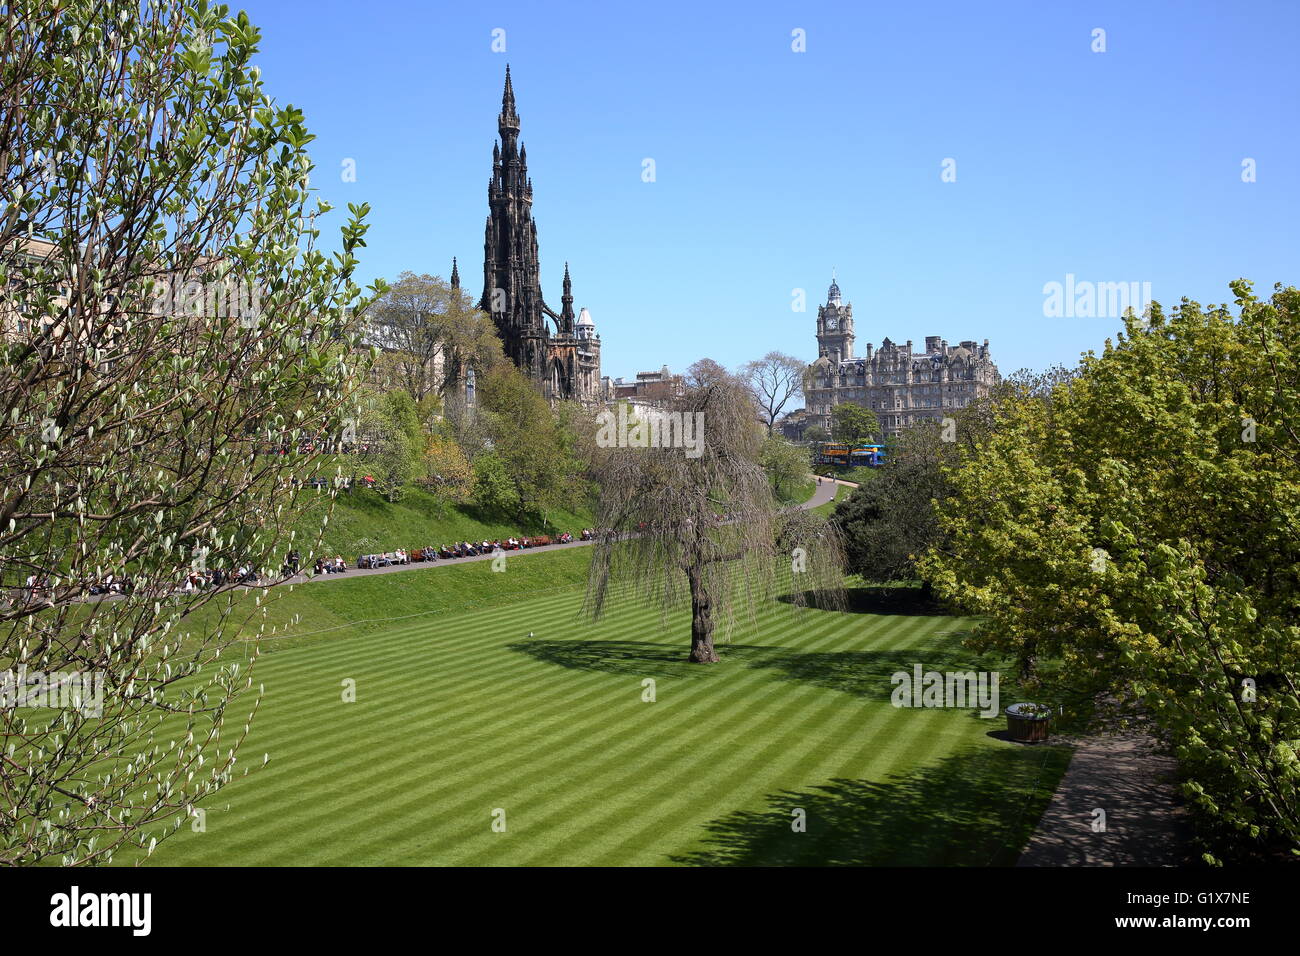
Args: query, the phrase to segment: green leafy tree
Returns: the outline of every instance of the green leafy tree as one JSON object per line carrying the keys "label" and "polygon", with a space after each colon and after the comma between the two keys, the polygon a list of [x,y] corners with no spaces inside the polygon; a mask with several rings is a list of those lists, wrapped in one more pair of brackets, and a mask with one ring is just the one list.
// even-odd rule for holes
{"label": "green leafy tree", "polygon": [[530,512],[544,515],[546,510],[563,502],[574,488],[578,465],[555,414],[532,382],[512,365],[508,363],[496,367],[481,379],[479,411],[490,439],[492,452],[501,463],[514,486],[517,517],[523,518]]}
{"label": "green leafy tree", "polygon": [[[1169,316],[1153,305],[1147,325],[1130,314],[1124,333],[1099,356],[1087,355],[1077,376],[1045,397],[1025,392],[995,408],[996,426],[952,472],[955,495],[940,517],[952,546],[923,560],[923,570],[943,595],[987,617],[977,643],[1016,655],[1024,671],[1065,702],[1086,694],[1142,705],[1173,742],[1192,802],[1239,846],[1300,846],[1300,766],[1295,749],[1300,738],[1300,530],[1300,296],[1295,288],[1279,289],[1270,301],[1259,301],[1244,280],[1233,283],[1238,315],[1225,305],[1207,310],[1185,299]],[[1037,665],[1048,654],[1061,663],[1054,671]]]}
{"label": "green leafy tree", "polygon": [[520,502],[517,487],[502,459],[492,451],[478,455],[473,462],[474,486],[474,499],[481,508],[493,514],[517,514]]}
{"label": "green leafy tree", "polygon": [[[7,297],[0,304],[0,549],[7,600],[0,602],[0,669],[80,682],[78,693],[51,706],[0,707],[0,864],[103,864],[124,846],[151,850],[232,778],[254,701],[247,700],[257,645],[233,637],[245,623],[226,596],[240,567],[275,573],[287,548],[309,547],[290,531],[311,501],[302,482],[318,463],[302,450],[341,432],[355,367],[356,323],[361,291],[353,280],[367,207],[351,207],[336,249],[320,248],[317,218],[329,208],[309,196],[309,135],[301,111],[269,100],[253,63],[261,36],[243,12],[176,0],[19,0],[6,4],[0,66],[0,285]],[[201,591],[180,590],[187,575],[220,571],[223,582]],[[124,592],[110,600],[86,599],[110,581]]]}
{"label": "green leafy tree", "polygon": [[851,444],[866,442],[879,433],[880,429],[877,417],[873,411],[863,406],[851,403],[843,403],[835,406],[832,415],[835,441]]}
{"label": "green leafy tree", "polygon": [[363,431],[370,449],[368,456],[357,465],[375,479],[377,488],[391,503],[403,498],[407,485],[420,475],[419,466],[426,440],[418,406],[409,393],[400,388],[370,396],[370,405],[362,415]]}
{"label": "green leafy tree", "polygon": [[[948,470],[957,464],[962,453],[973,455],[997,424],[993,413],[1000,402],[1024,395],[1050,397],[1052,386],[1069,380],[1071,372],[1058,367],[1042,373],[1021,369],[995,385],[990,394],[952,412],[944,421],[920,423],[890,438],[886,446],[884,464],[872,472],[870,478],[837,504],[832,518],[845,536],[848,570],[872,581],[912,580],[918,577],[917,561],[930,550],[947,551],[950,541],[938,518],[954,493]],[[929,595],[932,585],[923,580],[923,590]]]}
{"label": "green leafy tree", "polygon": [[952,492],[942,465],[955,457],[956,444],[944,441],[942,428],[937,424],[920,424],[906,431],[894,445],[884,465],[836,506],[832,518],[844,537],[848,570],[870,581],[910,580],[917,577],[916,560],[932,548],[942,546],[943,535],[937,515]]}
{"label": "green leafy tree", "polygon": [[381,416],[391,429],[401,433],[411,447],[419,448],[426,434],[425,423],[420,408],[409,393],[403,390],[392,390],[382,394],[378,403]]}
{"label": "green leafy tree", "polygon": [[387,434],[373,460],[371,474],[376,480],[376,488],[391,502],[399,501],[404,497],[406,486],[416,475],[415,456],[419,453],[406,434],[398,429]]}
{"label": "green leafy tree", "polygon": [[452,437],[445,435],[435,435],[428,440],[423,457],[420,483],[433,494],[442,508],[451,503],[460,503],[470,499],[474,487],[474,470],[464,452]]}
{"label": "green leafy tree", "polygon": [[783,439],[769,433],[764,439],[760,453],[760,461],[769,478],[774,498],[779,501],[790,501],[794,496],[796,491],[809,480],[809,464],[806,450],[795,446]]}

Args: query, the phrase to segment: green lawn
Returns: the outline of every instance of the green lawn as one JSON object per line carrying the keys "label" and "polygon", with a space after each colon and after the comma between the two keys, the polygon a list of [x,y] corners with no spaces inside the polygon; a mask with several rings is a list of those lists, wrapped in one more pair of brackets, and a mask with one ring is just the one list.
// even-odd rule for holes
{"label": "green lawn", "polygon": [[782,493],[777,495],[778,503],[783,505],[800,504],[809,500],[815,494],[817,486],[813,479],[809,478],[790,487],[781,489]]}
{"label": "green lawn", "polygon": [[860,484],[873,480],[877,469],[863,465],[856,466],[819,466],[815,469],[817,473],[836,478],[842,480]]}
{"label": "green lawn", "polygon": [[[587,549],[511,558],[504,575],[484,563],[298,587],[273,613],[302,615],[298,638],[271,642],[253,674],[267,694],[240,763],[257,767],[207,803],[206,833],[183,829],[160,845],[150,865],[575,864],[1011,864],[1031,831],[1069,758],[1062,747],[1020,747],[989,736],[1003,720],[981,720],[970,711],[894,709],[888,675],[917,663],[940,671],[979,666],[957,641],[970,622],[857,592],[854,612],[798,611],[776,601],[720,648],[722,665],[685,664],[686,616],[676,612],[662,625],[658,613],[625,603],[594,627],[577,618]],[[403,620],[318,632],[321,623],[415,614]],[[357,702],[341,702],[341,681],[356,680]],[[807,833],[790,830],[795,807],[807,812]],[[644,679],[656,681],[657,701],[642,702]],[[506,833],[491,830],[495,809],[505,810]]]}

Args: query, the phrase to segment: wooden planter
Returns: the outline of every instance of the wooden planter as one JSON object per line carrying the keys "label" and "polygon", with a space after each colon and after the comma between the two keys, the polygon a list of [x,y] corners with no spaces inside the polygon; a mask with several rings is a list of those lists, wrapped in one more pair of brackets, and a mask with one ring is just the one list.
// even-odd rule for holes
{"label": "wooden planter", "polygon": [[1008,732],[1012,739],[1021,742],[1035,742],[1044,741],[1049,737],[1050,719],[1050,712],[1042,711],[1034,704],[1019,703],[1009,706],[1005,711],[1008,723]]}

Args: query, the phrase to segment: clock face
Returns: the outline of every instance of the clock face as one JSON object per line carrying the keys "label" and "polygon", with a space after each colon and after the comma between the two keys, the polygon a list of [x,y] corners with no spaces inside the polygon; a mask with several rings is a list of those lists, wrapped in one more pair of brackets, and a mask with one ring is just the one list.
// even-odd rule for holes
{"label": "clock face", "polygon": [[838,328],[838,320],[833,317],[826,320],[826,325],[829,330],[834,330]]}

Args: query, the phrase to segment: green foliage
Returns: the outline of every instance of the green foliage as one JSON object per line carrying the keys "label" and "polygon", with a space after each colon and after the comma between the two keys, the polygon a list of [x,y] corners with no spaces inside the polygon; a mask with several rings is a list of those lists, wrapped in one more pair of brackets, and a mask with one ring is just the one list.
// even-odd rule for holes
{"label": "green foliage", "polygon": [[775,435],[769,434],[764,439],[760,454],[760,462],[769,477],[774,498],[782,502],[794,500],[807,487],[809,468],[807,451]]}
{"label": "green foliage", "polygon": [[877,417],[873,411],[860,405],[851,403],[842,403],[835,407],[832,414],[835,441],[851,444],[866,442],[879,433],[880,429]]}
{"label": "green foliage", "polygon": [[428,440],[421,463],[421,474],[418,482],[443,504],[468,501],[473,491],[474,472],[470,462],[457,442],[449,435],[436,435]]}
{"label": "green foliage", "polygon": [[[487,493],[491,499],[477,498],[486,505],[491,500],[493,507],[504,507],[506,501],[513,500],[520,516],[528,512],[542,513],[572,499],[580,488],[581,464],[575,456],[575,440],[567,436],[561,422],[531,381],[512,365],[507,363],[494,368],[480,380],[478,412],[491,444],[491,456],[496,462],[488,464],[486,473],[479,469],[476,456],[476,496]],[[501,487],[503,477],[513,488],[508,492]]]}
{"label": "green foliage", "polygon": [[929,555],[922,567],[943,595],[987,616],[979,644],[1014,653],[1028,673],[1041,654],[1061,657],[1058,674],[1041,676],[1076,697],[1109,692],[1147,707],[1174,742],[1192,803],[1247,847],[1265,843],[1300,848],[1300,765],[1295,752],[1300,736],[1300,531],[1300,314],[1300,292],[1287,288],[1260,302],[1242,280],[1233,284],[1239,317],[1224,306],[1206,310],[1186,299],[1169,317],[1153,306],[1149,327],[1130,315],[1125,332],[1098,357],[1088,354],[1076,379],[1043,395],[1024,390],[996,406],[996,424],[951,474],[956,495],[941,516],[952,547]]}
{"label": "green foliage", "polygon": [[384,422],[392,430],[401,434],[413,448],[420,448],[425,433],[423,420],[420,410],[412,396],[404,390],[394,389],[384,393],[379,404]]}
{"label": "green foliage", "polygon": [[362,413],[359,435],[369,446],[371,452],[353,456],[345,462],[350,474],[374,477],[379,490],[392,501],[399,500],[408,484],[420,474],[421,461],[426,441],[419,408],[410,394],[400,388],[369,394]]}
{"label": "green foliage", "polygon": [[417,448],[403,430],[395,430],[384,441],[378,453],[370,463],[370,473],[375,478],[378,490],[384,494],[389,501],[398,501],[403,494],[406,486],[415,475]]}
{"label": "green foliage", "polygon": [[[0,230],[0,287],[8,292],[0,369],[0,464],[6,585],[34,577],[45,585],[16,603],[0,602],[0,670],[99,675],[105,686],[102,710],[0,707],[0,863],[102,863],[124,844],[146,850],[184,824],[194,803],[229,783],[255,702],[239,700],[253,687],[247,662],[222,657],[231,623],[220,615],[198,628],[196,615],[213,594],[176,593],[186,572],[276,567],[295,539],[307,501],[300,479],[315,463],[297,449],[340,433],[362,355],[356,350],[357,317],[366,304],[354,279],[368,207],[350,204],[333,249],[322,244],[318,218],[330,209],[312,196],[304,114],[267,97],[256,65],[260,35],[244,13],[204,2],[112,0],[18,0],[5,6],[5,54],[0,59],[0,174],[5,184]],[[109,577],[132,579],[134,591],[111,601],[85,603],[86,591]]]}
{"label": "green foliage", "polygon": [[495,452],[479,454],[473,462],[474,480],[474,499],[481,507],[490,511],[516,514],[520,508],[520,498],[516,484],[512,479],[504,462]]}
{"label": "green foliage", "polygon": [[922,424],[906,431],[892,447],[892,453],[876,473],[836,506],[833,519],[844,534],[849,571],[873,582],[916,579],[916,560],[930,548],[940,546],[944,540],[937,516],[951,492],[941,466],[954,455],[956,445],[944,441],[938,424]]}

